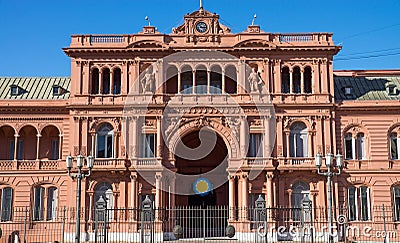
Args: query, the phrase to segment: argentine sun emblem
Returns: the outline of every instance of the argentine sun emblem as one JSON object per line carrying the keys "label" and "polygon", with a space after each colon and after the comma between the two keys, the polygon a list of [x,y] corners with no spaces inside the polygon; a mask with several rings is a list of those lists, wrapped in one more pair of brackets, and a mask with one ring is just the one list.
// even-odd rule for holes
{"label": "argentine sun emblem", "polygon": [[198,178],[193,184],[193,191],[197,194],[201,196],[204,196],[208,194],[212,189],[212,185],[210,181],[208,179],[204,178]]}

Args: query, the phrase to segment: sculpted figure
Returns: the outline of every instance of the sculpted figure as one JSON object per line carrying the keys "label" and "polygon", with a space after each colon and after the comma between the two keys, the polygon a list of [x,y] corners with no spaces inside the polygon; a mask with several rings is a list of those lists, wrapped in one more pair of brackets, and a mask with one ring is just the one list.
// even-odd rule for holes
{"label": "sculpted figure", "polygon": [[150,71],[152,70],[148,70],[146,74],[144,76],[141,83],[142,87],[142,91],[143,93],[152,92],[155,82],[155,74]]}
{"label": "sculpted figure", "polygon": [[263,83],[263,82],[259,75],[256,71],[255,68],[252,68],[252,72],[249,76],[248,80],[250,85],[250,88],[251,92],[260,92],[260,85],[264,84]]}

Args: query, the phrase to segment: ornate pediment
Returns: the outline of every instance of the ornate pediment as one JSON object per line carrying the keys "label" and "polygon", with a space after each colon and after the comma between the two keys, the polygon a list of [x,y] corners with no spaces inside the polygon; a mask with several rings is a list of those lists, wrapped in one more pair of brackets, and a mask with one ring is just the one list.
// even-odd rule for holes
{"label": "ornate pediment", "polygon": [[130,48],[157,48],[161,49],[168,48],[168,46],[164,43],[158,41],[150,40],[143,40],[132,43],[129,47]]}
{"label": "ornate pediment", "polygon": [[267,48],[274,47],[271,43],[265,40],[257,39],[252,39],[250,40],[246,40],[239,43],[234,46],[237,48]]}
{"label": "ornate pediment", "polygon": [[230,33],[231,29],[219,23],[219,15],[210,12],[200,8],[200,10],[194,12],[184,16],[185,23],[177,27],[172,30],[173,34],[183,35],[188,37],[186,42],[215,42],[219,41],[218,36],[223,34]]}

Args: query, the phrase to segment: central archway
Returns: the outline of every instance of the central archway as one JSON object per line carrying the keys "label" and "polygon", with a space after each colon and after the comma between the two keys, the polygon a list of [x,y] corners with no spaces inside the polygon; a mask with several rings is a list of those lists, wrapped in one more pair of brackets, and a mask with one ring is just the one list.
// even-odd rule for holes
{"label": "central archway", "polygon": [[[176,147],[175,164],[178,173],[184,175],[191,176],[190,183],[184,183],[176,182],[176,187],[189,187],[185,191],[190,190],[193,192],[189,195],[177,195],[176,202],[177,206],[203,206],[201,207],[227,205],[228,203],[228,186],[226,182],[220,186],[216,186],[221,179],[222,178],[227,178],[228,174],[226,170],[228,166],[228,149],[222,137],[215,133],[210,128],[204,128],[201,130],[203,142],[215,141],[207,137],[217,136],[216,141],[214,146],[210,153],[202,158],[193,160],[188,158],[182,158],[178,156],[182,150],[186,148],[195,149],[201,145],[200,133],[200,129],[195,129],[183,136],[180,140]],[[195,183],[200,180],[208,181],[211,185],[211,190],[205,194],[201,194],[193,188]]]}

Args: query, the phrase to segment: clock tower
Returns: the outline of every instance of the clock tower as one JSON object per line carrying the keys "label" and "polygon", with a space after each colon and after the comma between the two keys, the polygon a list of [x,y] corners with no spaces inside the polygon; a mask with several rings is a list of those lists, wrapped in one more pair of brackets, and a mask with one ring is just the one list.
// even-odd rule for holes
{"label": "clock tower", "polygon": [[205,43],[220,43],[220,36],[225,34],[230,33],[230,29],[227,27],[219,23],[219,15],[205,10],[201,6],[199,10],[184,16],[184,24],[178,27],[173,29],[173,34],[180,35],[186,35],[186,43],[192,43],[196,44]]}

